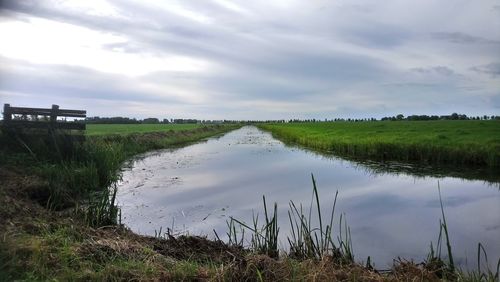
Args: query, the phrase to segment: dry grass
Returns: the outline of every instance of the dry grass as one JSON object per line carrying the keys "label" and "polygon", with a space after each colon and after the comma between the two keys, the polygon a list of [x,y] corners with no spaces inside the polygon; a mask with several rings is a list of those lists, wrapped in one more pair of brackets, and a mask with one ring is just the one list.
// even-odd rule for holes
{"label": "dry grass", "polygon": [[301,261],[289,258],[275,259],[265,255],[248,255],[244,263],[233,263],[228,265],[224,265],[218,268],[215,277],[212,278],[213,281],[440,281],[439,277],[422,266],[410,262],[398,263],[391,272],[384,274],[366,268],[356,263],[346,264],[339,264],[336,259],[326,256],[319,260],[310,259]]}

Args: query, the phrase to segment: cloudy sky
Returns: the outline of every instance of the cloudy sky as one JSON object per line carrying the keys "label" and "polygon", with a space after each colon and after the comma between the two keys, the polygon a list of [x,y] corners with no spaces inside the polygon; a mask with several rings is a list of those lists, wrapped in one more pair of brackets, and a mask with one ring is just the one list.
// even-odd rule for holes
{"label": "cloudy sky", "polygon": [[65,108],[88,109],[88,115],[171,118],[232,119],[379,117],[398,114],[446,114],[457,112],[471,115],[500,114],[500,0],[412,0],[361,1],[355,0],[265,0],[181,0],[177,1],[157,0],[0,0],[0,102],[18,106],[49,107],[53,103]]}

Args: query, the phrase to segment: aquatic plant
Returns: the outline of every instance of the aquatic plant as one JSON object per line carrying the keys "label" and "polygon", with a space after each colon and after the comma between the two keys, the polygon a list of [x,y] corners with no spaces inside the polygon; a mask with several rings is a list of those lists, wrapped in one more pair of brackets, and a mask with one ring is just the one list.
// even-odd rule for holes
{"label": "aquatic plant", "polygon": [[[445,215],[440,186],[438,181],[438,191],[442,218],[439,221],[439,234],[435,250],[433,243],[430,244],[430,250],[424,265],[429,270],[437,274],[441,278],[447,280],[470,281],[498,281],[500,272],[500,257],[498,260],[495,273],[490,268],[486,251],[482,243],[478,242],[477,259],[477,270],[465,271],[458,269],[454,262],[452,248]],[[444,237],[446,245],[447,256],[445,260],[442,257],[442,241]],[[485,267],[482,268],[481,258],[484,257],[485,263]]]}
{"label": "aquatic plant", "polygon": [[[320,259],[326,256],[330,256],[340,262],[347,263],[353,262],[354,258],[350,230],[345,220],[345,215],[340,215],[339,234],[337,237],[338,247],[334,241],[333,232],[335,210],[338,194],[336,191],[328,224],[324,225],[321,210],[320,199],[314,175],[311,175],[313,185],[311,203],[309,207],[309,212],[305,214],[302,204],[298,206],[291,200],[289,204],[288,217],[290,225],[290,233],[287,237],[288,247],[288,256],[297,259]],[[238,233],[236,228],[236,224],[240,225],[240,230],[249,230],[251,233],[250,245],[248,247],[255,252],[266,254],[272,257],[278,257],[279,253],[278,246],[278,241],[279,227],[277,221],[277,205],[275,202],[273,213],[269,216],[267,208],[266,199],[263,195],[265,222],[263,225],[259,225],[259,216],[254,214],[252,220],[253,224],[251,226],[240,220],[231,217],[227,224],[229,229],[228,235],[230,244],[241,246],[244,240],[244,232]],[[314,203],[316,209],[317,219],[319,226],[312,226]]]}
{"label": "aquatic plant", "polygon": [[236,242],[236,245],[242,245],[243,243],[244,233],[242,233],[240,239],[237,239],[238,234],[236,232],[235,222],[251,232],[250,248],[256,252],[268,255],[268,256],[277,258],[279,256],[278,243],[278,239],[279,229],[277,219],[277,205],[275,202],[272,217],[268,212],[265,196],[263,196],[265,223],[263,226],[259,226],[259,220],[258,215],[253,214],[252,227],[241,221],[232,217],[231,217],[228,224],[230,229],[229,236],[234,238],[229,242]]}

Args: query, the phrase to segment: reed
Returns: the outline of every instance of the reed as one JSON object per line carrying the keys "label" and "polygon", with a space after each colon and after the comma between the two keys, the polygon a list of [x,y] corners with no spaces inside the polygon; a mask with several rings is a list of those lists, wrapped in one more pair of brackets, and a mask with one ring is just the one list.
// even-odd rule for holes
{"label": "reed", "polygon": [[[440,185],[438,181],[438,191],[442,218],[439,221],[439,233],[435,250],[433,243],[430,244],[430,250],[425,263],[425,267],[434,272],[443,280],[472,281],[498,281],[500,273],[500,258],[498,259],[495,272],[491,270],[486,251],[482,243],[478,242],[477,259],[477,270],[465,271],[458,269],[454,262],[450,238],[441,194]],[[447,259],[442,258],[442,252],[443,240],[445,240],[446,245]],[[484,256],[484,267],[481,261]]]}
{"label": "reed", "polygon": [[[291,200],[289,204],[288,217],[290,225],[290,233],[287,237],[288,247],[288,252],[286,256],[297,259],[321,259],[327,256],[334,258],[337,262],[346,263],[350,263],[354,262],[354,258],[350,230],[342,216],[340,216],[339,234],[337,237],[338,248],[333,237],[335,209],[338,195],[338,190],[335,195],[329,219],[324,226],[324,220],[321,211],[320,199],[314,175],[311,175],[312,183],[312,197],[308,213],[305,212],[302,204],[297,205]],[[263,195],[265,223],[259,226],[259,218],[258,214],[253,216],[252,221],[252,226],[240,220],[232,218],[227,222],[228,230],[229,244],[242,246],[244,241],[244,232],[238,233],[236,226],[237,224],[242,231],[247,230],[251,231],[251,236],[249,248],[253,251],[275,257],[279,257],[278,242],[279,228],[277,220],[278,209],[276,202],[274,205],[273,213],[269,214],[267,208],[266,199]],[[313,226],[313,210],[315,209],[317,218],[318,226]]]}
{"label": "reed", "polygon": [[115,204],[117,189],[115,184],[114,187],[110,189],[106,189],[98,192],[88,197],[87,204],[83,207],[76,209],[77,213],[81,214],[84,220],[88,225],[96,227],[104,226],[108,226],[115,225],[119,223],[119,216],[120,210]]}
{"label": "reed", "polygon": [[263,200],[265,221],[264,225],[259,225],[259,216],[254,214],[252,221],[253,225],[251,226],[235,218],[231,217],[228,226],[230,230],[228,235],[231,234],[230,238],[233,237],[230,242],[237,245],[243,245],[244,233],[242,232],[239,240],[236,231],[235,223],[244,229],[250,230],[251,234],[250,245],[250,249],[258,253],[265,254],[271,257],[277,258],[279,256],[278,243],[278,239],[279,229],[277,219],[277,205],[275,202],[272,217],[268,212],[265,196],[263,196]]}
{"label": "reed", "polygon": [[[500,275],[500,257],[498,260],[496,266],[495,273],[490,269],[490,265],[488,259],[487,253],[484,247],[481,243],[478,243],[477,258],[477,271],[474,271],[467,273],[468,279],[472,281],[499,281]],[[482,259],[484,256],[484,266],[482,266]]]}
{"label": "reed", "polygon": [[[332,239],[333,223],[334,214],[338,193],[336,192],[330,218],[330,224],[323,229],[323,219],[321,213],[321,208],[319,200],[319,195],[317,189],[316,182],[313,175],[311,175],[313,187],[312,197],[308,215],[306,216],[301,204],[298,209],[296,205],[292,200],[289,204],[290,208],[288,212],[289,220],[291,227],[291,235],[287,238],[290,248],[290,256],[298,258],[321,258],[329,252],[332,251],[338,251]],[[312,221],[313,200],[315,200],[318,219],[319,227],[315,228],[311,227]]]}
{"label": "reed", "polygon": [[[237,227],[236,221],[231,218],[230,220],[226,221],[228,232],[226,233],[228,238],[228,245],[240,247],[243,247],[244,243],[245,233],[245,229],[240,226],[242,225],[238,225],[239,229],[239,233],[236,229],[236,225]],[[215,230],[213,230],[218,241],[222,241]]]}
{"label": "reed", "polygon": [[438,184],[438,188],[442,218],[442,222],[440,222],[440,227],[444,233],[445,236],[448,255],[448,265],[450,272],[454,272],[455,270],[455,266],[452,251],[449,235],[448,231],[448,227],[446,221],[446,217],[445,217],[440,188],[439,181]]}

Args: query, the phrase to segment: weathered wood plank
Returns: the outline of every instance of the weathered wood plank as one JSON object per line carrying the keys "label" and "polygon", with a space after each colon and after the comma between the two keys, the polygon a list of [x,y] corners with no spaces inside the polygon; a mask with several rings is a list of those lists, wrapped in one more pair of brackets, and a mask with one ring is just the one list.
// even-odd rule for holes
{"label": "weathered wood plank", "polygon": [[79,130],[85,130],[86,128],[86,124],[81,123],[69,122],[58,122],[54,123],[41,121],[29,121],[13,120],[11,121],[10,121],[8,126],[12,128],[16,128],[15,127],[19,128],[23,127],[28,128],[44,128],[48,129],[51,128],[56,129]]}
{"label": "weathered wood plank", "polygon": [[59,109],[58,112],[58,116],[73,117],[86,117],[86,111],[84,110],[77,110],[63,109]]}
{"label": "weathered wood plank", "polygon": [[[5,107],[4,105],[4,117],[6,113],[14,114],[37,115],[44,115],[48,116],[52,115],[53,111],[53,109],[41,108],[35,108],[13,107],[8,107],[8,112],[6,112]],[[86,112],[87,111],[83,110],[58,109],[56,111],[57,116],[70,117],[86,117]],[[4,104],[7,105],[9,104]]]}
{"label": "weathered wood plank", "polygon": [[26,108],[14,107],[10,107],[10,114],[17,114],[36,115],[50,115],[51,113],[51,109],[33,108]]}

